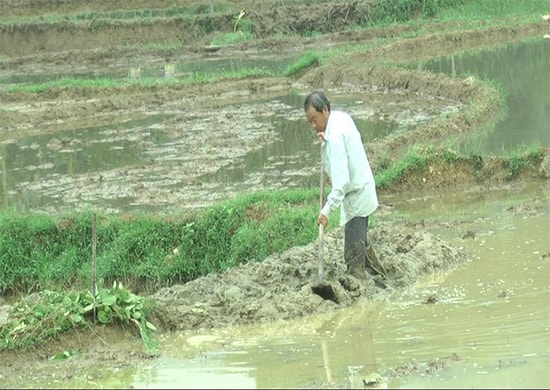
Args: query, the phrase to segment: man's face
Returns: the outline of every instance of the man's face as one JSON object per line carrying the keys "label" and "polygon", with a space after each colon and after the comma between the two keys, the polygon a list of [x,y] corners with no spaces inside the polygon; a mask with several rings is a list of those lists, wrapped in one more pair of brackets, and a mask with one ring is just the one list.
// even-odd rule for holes
{"label": "man's face", "polygon": [[318,112],[313,106],[309,106],[306,112],[306,117],[308,121],[316,131],[318,133],[322,133],[325,131],[328,120],[329,114],[328,108],[325,106],[322,112]]}

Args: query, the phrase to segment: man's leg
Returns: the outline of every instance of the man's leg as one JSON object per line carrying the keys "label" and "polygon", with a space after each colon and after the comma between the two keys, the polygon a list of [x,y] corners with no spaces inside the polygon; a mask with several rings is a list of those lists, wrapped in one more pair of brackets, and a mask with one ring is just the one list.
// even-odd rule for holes
{"label": "man's leg", "polygon": [[353,276],[364,281],[366,278],[365,270],[366,248],[366,240],[368,217],[356,217],[345,224],[344,251],[344,257],[347,267],[348,273]]}

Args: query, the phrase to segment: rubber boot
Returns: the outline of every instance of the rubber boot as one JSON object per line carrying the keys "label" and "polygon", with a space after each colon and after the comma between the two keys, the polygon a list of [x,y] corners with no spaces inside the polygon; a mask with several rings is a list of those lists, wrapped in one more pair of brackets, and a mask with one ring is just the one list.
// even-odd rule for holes
{"label": "rubber boot", "polygon": [[344,257],[347,268],[349,274],[362,281],[366,280],[365,268],[366,254],[366,218],[360,217],[354,218],[345,225],[344,253]]}

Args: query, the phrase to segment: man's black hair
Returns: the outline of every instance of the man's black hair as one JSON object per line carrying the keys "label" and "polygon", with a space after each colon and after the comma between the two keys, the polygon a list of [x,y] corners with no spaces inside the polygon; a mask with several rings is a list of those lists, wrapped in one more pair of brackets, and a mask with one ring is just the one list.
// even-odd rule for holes
{"label": "man's black hair", "polygon": [[313,91],[308,94],[305,100],[304,105],[304,111],[307,111],[310,106],[314,107],[317,112],[322,112],[325,106],[327,107],[330,113],[330,103],[328,99],[325,94],[321,91]]}

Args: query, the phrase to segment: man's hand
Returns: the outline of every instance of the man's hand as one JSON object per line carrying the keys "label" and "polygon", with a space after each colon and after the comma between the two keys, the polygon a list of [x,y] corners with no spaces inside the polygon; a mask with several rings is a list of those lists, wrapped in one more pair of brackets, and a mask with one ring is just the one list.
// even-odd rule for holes
{"label": "man's hand", "polygon": [[318,225],[321,224],[326,228],[328,225],[328,218],[324,215],[321,213],[318,218]]}

